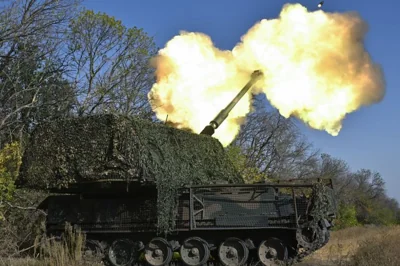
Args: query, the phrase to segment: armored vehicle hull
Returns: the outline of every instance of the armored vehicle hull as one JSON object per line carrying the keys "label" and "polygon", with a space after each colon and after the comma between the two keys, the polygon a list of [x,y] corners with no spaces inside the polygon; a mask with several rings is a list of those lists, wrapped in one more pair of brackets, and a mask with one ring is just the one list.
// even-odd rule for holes
{"label": "armored vehicle hull", "polygon": [[47,226],[47,234],[56,235],[62,234],[66,222],[79,227],[87,236],[88,242],[103,253],[111,265],[132,265],[136,264],[159,265],[167,265],[174,263],[189,265],[202,265],[209,263],[220,265],[246,265],[260,262],[264,265],[278,265],[283,262],[289,263],[299,259],[320,248],[328,242],[330,229],[335,209],[332,186],[328,183],[310,181],[302,184],[273,184],[192,186],[179,189],[178,203],[175,212],[175,218],[172,231],[166,235],[158,233],[157,204],[157,188],[153,185],[140,185],[128,192],[113,194],[96,190],[96,194],[80,191],[76,187],[74,192],[79,194],[49,196],[40,207],[48,211]]}

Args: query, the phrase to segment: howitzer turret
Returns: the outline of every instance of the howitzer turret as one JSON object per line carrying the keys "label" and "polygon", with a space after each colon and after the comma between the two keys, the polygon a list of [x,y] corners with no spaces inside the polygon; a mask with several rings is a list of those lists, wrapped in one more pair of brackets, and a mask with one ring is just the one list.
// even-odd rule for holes
{"label": "howitzer turret", "polygon": [[248,91],[263,75],[263,73],[259,70],[257,70],[252,73],[251,78],[249,81],[236,96],[215,118],[210,122],[210,124],[205,127],[200,134],[212,136],[215,132],[215,128],[216,130],[228,116],[230,112],[240,100]]}

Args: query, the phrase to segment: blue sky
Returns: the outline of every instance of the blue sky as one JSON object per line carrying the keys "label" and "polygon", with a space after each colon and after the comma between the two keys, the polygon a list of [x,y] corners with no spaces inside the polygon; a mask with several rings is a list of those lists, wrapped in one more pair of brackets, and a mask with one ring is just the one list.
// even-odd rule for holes
{"label": "blue sky", "polygon": [[[396,0],[379,1],[343,0],[325,0],[323,10],[330,12],[357,11],[370,27],[366,40],[366,46],[374,61],[382,65],[385,75],[387,86],[386,97],[378,104],[364,108],[350,115],[345,119],[342,130],[338,137],[333,137],[324,132],[310,129],[303,125],[299,125],[302,131],[321,151],[346,160],[353,170],[364,168],[379,171],[385,179],[389,196],[394,197],[400,202],[400,124],[400,107],[397,103],[400,99],[400,73],[399,69],[400,55],[400,1]],[[121,20],[128,27],[136,26],[142,28],[150,35],[154,37],[157,45],[161,47],[181,30],[202,32],[210,36],[219,49],[232,49],[249,28],[262,18],[274,18],[278,16],[282,6],[286,3],[299,3],[311,10],[315,10],[319,1],[309,0],[286,2],[282,0],[201,0],[172,0],[168,1],[154,0],[143,1],[125,0],[86,0],[84,4],[87,8],[104,12]]]}

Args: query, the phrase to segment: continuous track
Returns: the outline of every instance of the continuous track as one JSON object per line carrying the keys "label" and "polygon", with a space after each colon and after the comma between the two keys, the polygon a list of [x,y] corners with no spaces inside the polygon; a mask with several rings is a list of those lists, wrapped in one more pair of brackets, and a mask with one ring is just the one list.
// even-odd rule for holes
{"label": "continuous track", "polygon": [[240,237],[229,237],[219,240],[213,244],[209,237],[202,238],[198,236],[185,236],[180,238],[176,237],[169,240],[159,237],[155,237],[151,239],[145,244],[143,242],[130,240],[133,238],[122,238],[108,239],[107,241],[91,240],[88,241],[90,248],[102,253],[105,255],[106,263],[111,266],[159,266],[163,265],[174,266],[186,265],[187,266],[198,266],[202,265],[213,266],[244,266],[263,265],[267,266],[290,265],[301,260],[328,242],[329,235],[329,231],[321,228],[312,228],[306,232],[311,232],[311,234],[304,235],[298,230],[295,237],[287,232],[279,237],[272,235],[266,236],[265,240],[258,235],[249,234],[247,239],[244,239],[242,234]]}

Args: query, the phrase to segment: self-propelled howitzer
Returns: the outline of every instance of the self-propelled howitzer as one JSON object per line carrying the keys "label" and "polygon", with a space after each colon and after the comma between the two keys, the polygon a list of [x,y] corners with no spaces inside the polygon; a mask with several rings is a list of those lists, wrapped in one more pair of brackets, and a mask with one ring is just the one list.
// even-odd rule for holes
{"label": "self-propelled howitzer", "polygon": [[167,126],[130,117],[114,115],[105,115],[66,119],[39,126],[32,135],[24,155],[18,185],[28,187],[45,189],[58,194],[49,196],[39,207],[47,212],[46,230],[49,235],[62,234],[66,222],[78,227],[86,234],[88,247],[101,251],[107,257],[107,262],[115,266],[128,265],[150,265],[155,266],[177,264],[196,266],[208,264],[219,265],[250,265],[260,263],[267,266],[293,261],[310,253],[327,243],[336,209],[331,180],[299,180],[295,182],[246,184],[228,158],[221,144],[210,136],[224,120],[237,102],[254,84],[261,73],[255,72],[249,82],[225,109],[203,130],[203,134],[196,134]]}

